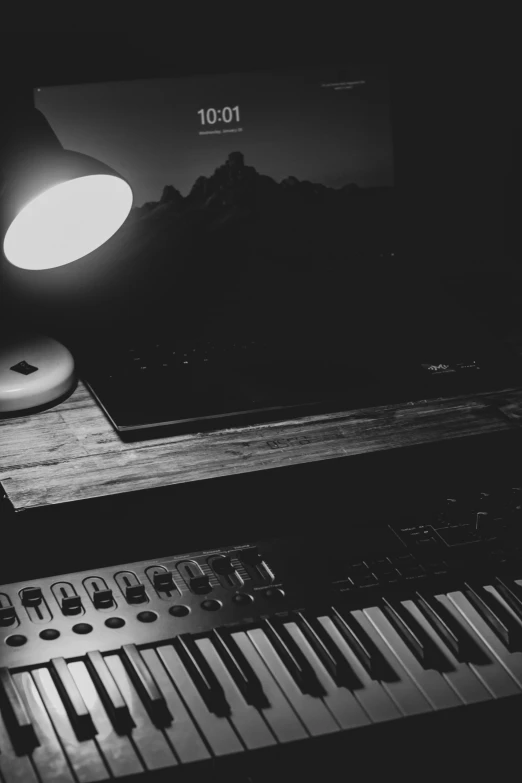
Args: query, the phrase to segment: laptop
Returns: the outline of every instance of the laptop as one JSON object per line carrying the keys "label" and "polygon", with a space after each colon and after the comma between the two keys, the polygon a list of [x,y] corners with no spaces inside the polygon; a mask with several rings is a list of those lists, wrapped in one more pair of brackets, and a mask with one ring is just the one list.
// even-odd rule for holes
{"label": "laptop", "polygon": [[394,176],[390,87],[386,65],[343,62],[285,69],[36,87],[34,105],[46,116],[63,146],[99,158],[128,179],[135,197],[128,220],[111,240],[87,259],[48,272],[38,283],[51,329],[74,352],[81,376],[121,438],[136,439],[246,425],[391,403],[455,395],[520,384],[520,363],[466,314],[453,307],[435,279],[423,270],[423,258],[405,260],[401,253]]}

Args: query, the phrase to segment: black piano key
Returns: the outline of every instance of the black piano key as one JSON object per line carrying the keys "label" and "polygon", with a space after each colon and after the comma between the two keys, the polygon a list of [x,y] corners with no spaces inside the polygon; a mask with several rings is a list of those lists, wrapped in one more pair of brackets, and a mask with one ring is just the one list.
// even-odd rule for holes
{"label": "black piano key", "polygon": [[286,630],[283,624],[277,617],[261,620],[261,627],[270,641],[289,672],[302,692],[314,696],[321,697],[325,695],[324,689],[309,662],[305,657],[292,637]]}
{"label": "black piano key", "polygon": [[280,743],[291,743],[299,739],[303,739],[308,736],[304,726],[290,704],[267,665],[245,631],[233,632],[234,640],[240,648],[262,684],[263,690],[267,696],[269,707],[263,710],[263,717]]}
{"label": "black piano key", "polygon": [[[176,690],[180,693],[189,713],[213,754],[217,757],[242,752],[244,748],[227,717],[219,716],[208,708],[201,695],[201,691],[196,686],[191,673],[173,645],[160,645],[155,649]],[[176,726],[175,720],[172,727]]]}
{"label": "black piano key", "polygon": [[345,687],[355,691],[363,687],[361,682],[331,638],[317,619],[311,616],[306,616],[301,611],[292,612],[292,617],[326,670],[338,687]]}
{"label": "black piano key", "polygon": [[223,717],[230,715],[230,708],[226,700],[223,689],[205,659],[196,645],[194,639],[188,634],[183,634],[176,637],[173,644],[175,649],[189,673],[193,681],[208,709],[216,715]]}
{"label": "black piano key", "polygon": [[13,680],[18,689],[23,695],[34,722],[39,742],[38,746],[33,749],[31,757],[42,783],[75,783],[72,773],[62,748],[35,684],[28,671],[13,674]]}
{"label": "black piano key", "polygon": [[92,716],[97,730],[97,734],[94,740],[99,748],[105,763],[113,777],[126,779],[126,776],[134,775],[143,772],[144,767],[129,736],[118,734],[108,716],[98,692],[84,661],[71,661],[69,665],[69,669]]}
{"label": "black piano key", "polygon": [[129,709],[102,655],[99,651],[92,651],[87,653],[85,661],[89,672],[106,710],[113,725],[120,734],[127,733],[135,726],[131,716]]}
{"label": "black piano key", "polygon": [[466,596],[475,609],[510,651],[522,651],[522,630],[519,624],[510,616],[508,611],[481,585],[473,584],[467,581],[463,591]]}
{"label": "black piano key", "polygon": [[231,709],[230,721],[245,746],[249,750],[276,745],[276,741],[267,724],[258,710],[246,702],[242,694],[216,650],[210,639],[206,638],[200,638],[195,642],[222,686]]}
{"label": "black piano key", "polygon": [[497,576],[493,584],[503,598],[513,611],[519,618],[522,622],[522,592],[517,592],[518,585],[514,582],[510,582],[508,579]]}
{"label": "black piano key", "polygon": [[448,660],[434,644],[414,617],[405,607],[400,600],[395,600],[384,596],[381,603],[381,609],[391,624],[420,664],[426,669],[433,669],[440,672],[452,671],[452,667]]}
{"label": "black piano key", "polygon": [[28,755],[21,755],[17,753],[7,728],[1,710],[0,712],[0,780],[4,783],[39,783],[36,773]]}
{"label": "black piano key", "polygon": [[156,725],[160,727],[171,724],[173,718],[162,695],[138,650],[134,644],[127,644],[122,646],[122,660],[150,716]]}
{"label": "black piano key", "polygon": [[59,693],[47,667],[39,667],[32,670],[31,674],[68,760],[79,783],[93,783],[107,779],[107,770],[104,764],[97,744],[94,739],[84,740],[79,740],[73,729]]}
{"label": "black piano key", "polygon": [[131,735],[132,740],[148,770],[158,770],[176,766],[178,762],[162,730],[154,724],[142,700],[138,694],[128,673],[119,655],[113,654],[106,656],[106,663],[129,707],[134,725]]}
{"label": "black piano key", "polygon": [[309,733],[314,736],[335,732],[339,730],[339,726],[322,700],[302,691],[289,671],[269,637],[261,627],[250,629],[247,634],[265,663],[271,674],[276,681]]}
{"label": "black piano key", "polygon": [[212,629],[210,638],[233,680],[247,703],[260,709],[268,707],[269,703],[266,695],[263,691],[261,683],[239,647],[230,633],[225,629]]}
{"label": "black piano key", "polygon": [[417,591],[413,598],[417,606],[424,616],[439,635],[458,661],[469,663],[487,663],[484,653],[473,640],[471,636],[455,619],[435,597],[426,592]]}
{"label": "black piano key", "polygon": [[61,657],[50,659],[50,672],[52,676],[63,702],[71,723],[78,739],[86,739],[91,738],[96,734],[96,730],[89,712],[85,704],[77,686],[69,670],[65,659]]}
{"label": "black piano key", "polygon": [[155,649],[143,649],[142,656],[148,666],[167,702],[169,709],[174,716],[174,720],[170,726],[164,728],[164,731],[181,762],[188,763],[210,758],[210,752],[189,713],[176,687],[167,672]]}
{"label": "black piano key", "polygon": [[323,701],[341,728],[348,729],[369,724],[371,721],[353,693],[347,687],[337,686],[327,669],[323,665],[320,657],[316,655],[314,649],[301,629],[303,627],[296,622],[289,621],[286,626],[288,631],[293,637],[309,660],[325,689],[326,695]]}
{"label": "black piano key", "polygon": [[362,665],[372,678],[378,680],[386,682],[394,682],[398,680],[397,674],[368,635],[360,625],[356,623],[350,612],[342,612],[338,607],[332,607],[330,616],[335,626],[339,631]]}
{"label": "black piano key", "polygon": [[2,709],[5,713],[6,725],[10,732],[12,741],[16,751],[28,752],[39,744],[33,723],[22,698],[16,687],[12,677],[7,667],[0,667],[0,701]]}

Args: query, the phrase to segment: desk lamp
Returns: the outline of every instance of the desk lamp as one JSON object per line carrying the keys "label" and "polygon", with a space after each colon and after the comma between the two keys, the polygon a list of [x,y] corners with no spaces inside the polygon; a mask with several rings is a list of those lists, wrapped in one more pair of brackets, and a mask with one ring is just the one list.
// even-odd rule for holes
{"label": "desk lamp", "polygon": [[[133,200],[132,188],[119,174],[103,163],[89,156],[63,148],[44,115],[32,106],[15,105],[13,118],[0,131],[0,218],[2,249],[7,262],[25,270],[40,270],[66,265],[86,256],[106,242],[122,226],[130,212]],[[10,414],[48,406],[66,396],[75,386],[74,360],[67,348],[51,337],[30,333],[0,334],[0,414]]]}

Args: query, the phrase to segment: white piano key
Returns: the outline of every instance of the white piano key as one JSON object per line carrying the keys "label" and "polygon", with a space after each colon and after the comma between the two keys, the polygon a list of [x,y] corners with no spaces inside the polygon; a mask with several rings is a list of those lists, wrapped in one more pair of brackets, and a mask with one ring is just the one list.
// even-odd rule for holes
{"label": "white piano key", "polygon": [[135,727],[131,730],[130,734],[148,770],[160,769],[177,765],[177,761],[162,731],[154,725],[125,668],[119,655],[106,655],[105,661],[129,709]]}
{"label": "white piano key", "polygon": [[[491,650],[481,635],[457,608],[447,595],[441,594],[434,596],[465,630],[470,633],[475,643],[487,658],[489,662],[479,663],[468,663],[469,667],[484,684],[494,698],[501,698],[519,693],[517,686]],[[484,627],[488,636],[493,634],[479,617],[479,627]]]}
{"label": "white piano key", "polygon": [[277,744],[276,740],[258,711],[246,702],[209,639],[203,638],[196,641],[197,645],[215,674],[225,693],[225,697],[231,709],[230,719],[248,750]]}
{"label": "white piano key", "polygon": [[13,675],[13,680],[19,692],[25,700],[34,725],[36,734],[40,744],[33,750],[32,757],[42,783],[75,783],[72,774],[44,705],[29,672],[25,671]]}
{"label": "white piano key", "polygon": [[449,599],[475,631],[482,639],[486,645],[505,669],[516,684],[518,694],[522,689],[522,653],[518,652],[514,653],[510,653],[489,627],[482,619],[478,613],[470,603],[462,592],[456,591],[447,594]]}
{"label": "white piano key", "polygon": [[374,723],[387,721],[401,718],[402,715],[394,701],[386,691],[381,683],[372,679],[357,658],[332,621],[328,616],[322,616],[318,619],[346,659],[361,683],[363,687],[353,692],[355,696]]}
{"label": "white piano key", "polygon": [[317,656],[308,641],[295,622],[289,622],[285,623],[287,630],[309,661],[326,692],[324,702],[342,729],[348,729],[370,724],[370,719],[352,693],[345,687],[338,687]]}
{"label": "white piano key", "polygon": [[261,683],[262,687],[270,706],[261,709],[263,716],[277,738],[282,743],[291,742],[295,740],[307,738],[309,736],[259,653],[245,632],[240,631],[232,633],[232,636]]}
{"label": "white piano key", "polygon": [[198,690],[194,685],[177,652],[172,645],[160,645],[156,650],[168,673],[185,702],[193,718],[199,727],[206,741],[216,756],[221,756],[236,753],[243,751],[243,746],[234,731],[227,717],[220,717],[209,711]]}
{"label": "white piano key", "polygon": [[48,669],[42,667],[32,670],[31,675],[34,681],[76,777],[80,783],[88,783],[107,779],[107,770],[100,755],[95,739],[78,740],[70,721],[64,705]]}
{"label": "white piano key", "polygon": [[0,711],[0,778],[3,783],[39,783],[38,779],[33,766],[29,755],[17,755],[14,749],[9,735],[3,719],[2,713]]}
{"label": "white piano key", "polygon": [[484,585],[484,589],[490,593],[506,610],[509,614],[514,620],[517,625],[522,626],[522,621],[520,618],[493,585]]}
{"label": "white piano key", "polygon": [[403,668],[417,686],[424,696],[435,710],[440,710],[458,706],[462,706],[462,702],[451,686],[445,681],[440,672],[430,669],[424,669],[405,644],[379,607],[371,607],[363,611],[377,629]]}
{"label": "white piano key", "polygon": [[296,712],[312,736],[316,736],[340,730],[338,725],[320,698],[311,696],[302,692],[295,682],[279,657],[262,629],[256,628],[246,632],[249,637],[262,657]]}
{"label": "white piano key", "polygon": [[355,610],[351,613],[383,655],[391,668],[396,674],[398,679],[394,682],[383,682],[383,686],[394,700],[401,711],[405,715],[415,715],[431,711],[432,707],[428,700],[401,665],[388,645],[381,633],[366,614],[361,610]]}
{"label": "white piano key", "polygon": [[459,662],[454,656],[450,649],[445,644],[412,600],[404,600],[403,604],[445,656],[453,668],[453,671],[444,672],[442,676],[457,693],[464,704],[470,704],[490,700],[492,695],[467,664]]}
{"label": "white piano key", "polygon": [[165,733],[181,762],[186,763],[204,760],[210,758],[210,753],[206,746],[204,741],[189,714],[181,698],[154,649],[145,649],[141,653],[166,701],[169,709],[174,718],[172,724],[164,728]]}
{"label": "white piano key", "polygon": [[88,671],[85,664],[81,661],[74,661],[68,664],[70,672],[74,678],[92,718],[97,731],[95,740],[100,749],[105,762],[114,777],[122,777],[144,771],[143,767],[128,736],[118,734],[114,729]]}

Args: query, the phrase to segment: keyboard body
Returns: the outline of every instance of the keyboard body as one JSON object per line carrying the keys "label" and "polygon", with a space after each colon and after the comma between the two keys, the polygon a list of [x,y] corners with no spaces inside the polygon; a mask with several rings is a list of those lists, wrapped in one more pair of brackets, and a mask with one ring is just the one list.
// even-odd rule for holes
{"label": "keyboard body", "polygon": [[173,780],[175,775],[192,779],[282,780],[293,774],[317,776],[332,768],[375,777],[399,772],[404,779],[417,779],[421,765],[455,780],[459,775],[507,769],[508,760],[516,761],[518,721],[522,707],[522,488],[511,482],[435,499],[419,519],[412,516],[330,531],[327,541],[304,535],[263,541],[244,540],[232,545],[0,586],[0,781]]}

